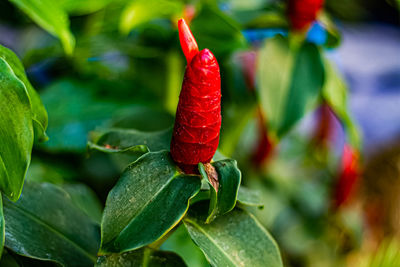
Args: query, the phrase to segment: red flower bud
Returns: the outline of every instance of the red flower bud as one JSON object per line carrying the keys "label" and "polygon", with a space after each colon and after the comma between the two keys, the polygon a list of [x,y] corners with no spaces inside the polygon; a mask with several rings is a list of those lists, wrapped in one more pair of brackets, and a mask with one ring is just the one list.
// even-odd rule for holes
{"label": "red flower bud", "polygon": [[302,31],[307,30],[311,23],[315,21],[318,13],[323,5],[324,0],[289,0],[288,9],[288,13],[290,21],[291,28],[296,31]]}
{"label": "red flower bud", "polygon": [[359,176],[359,153],[350,146],[346,144],[344,147],[342,159],[341,169],[339,175],[338,181],[335,190],[335,206],[338,207],[344,204],[348,201],[355,189]]}
{"label": "red flower bud", "polygon": [[199,52],[197,44],[189,28],[182,18],[178,23],[179,35],[182,49],[188,62],[183,81],[182,88],[179,99],[171,144],[171,154],[173,159],[184,172],[189,173],[198,173],[197,166],[199,162],[206,163],[210,162],[218,146],[221,123],[221,87],[219,66],[215,57],[207,48]]}

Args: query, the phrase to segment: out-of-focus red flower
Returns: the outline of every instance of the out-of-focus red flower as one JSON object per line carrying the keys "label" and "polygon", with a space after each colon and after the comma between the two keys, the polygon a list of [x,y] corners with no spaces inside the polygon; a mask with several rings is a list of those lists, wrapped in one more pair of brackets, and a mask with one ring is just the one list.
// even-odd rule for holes
{"label": "out-of-focus red flower", "polygon": [[269,160],[273,152],[274,148],[273,141],[269,138],[264,117],[260,108],[258,110],[258,130],[259,128],[258,135],[258,139],[256,145],[256,147],[252,156],[252,161],[255,165],[256,167],[260,167]]}
{"label": "out-of-focus red flower", "polygon": [[313,142],[316,146],[326,147],[331,140],[333,136],[334,124],[334,120],[335,118],[333,113],[331,109],[327,103],[323,103],[319,108],[317,111],[317,124],[312,138]]}
{"label": "out-of-focus red flower", "polygon": [[342,161],[338,179],[335,190],[335,207],[337,208],[347,203],[350,198],[354,192],[356,188],[357,182],[360,176],[359,155],[358,151],[357,151],[349,145],[345,144],[342,156]]}
{"label": "out-of-focus red flower", "polygon": [[292,30],[297,31],[303,31],[307,30],[311,23],[315,21],[319,11],[322,9],[324,0],[289,0],[288,7],[288,14]]}

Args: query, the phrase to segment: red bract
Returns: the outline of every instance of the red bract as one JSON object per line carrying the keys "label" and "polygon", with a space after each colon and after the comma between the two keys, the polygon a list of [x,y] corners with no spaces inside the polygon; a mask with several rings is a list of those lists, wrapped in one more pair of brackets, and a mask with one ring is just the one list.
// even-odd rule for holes
{"label": "red bract", "polygon": [[269,160],[273,152],[274,148],[273,141],[269,138],[264,117],[262,113],[261,108],[259,108],[258,111],[258,130],[259,128],[258,135],[259,133],[258,139],[257,146],[252,157],[252,161],[254,162],[255,166],[259,168],[260,167]]}
{"label": "red bract", "polygon": [[359,153],[350,146],[346,144],[343,151],[342,162],[341,168],[338,181],[335,189],[335,202],[336,208],[346,203],[354,191],[360,174],[359,171]]}
{"label": "red bract", "polygon": [[331,109],[327,103],[323,103],[320,107],[317,112],[318,112],[317,125],[314,134],[313,138],[313,142],[318,146],[326,147],[333,136],[334,124],[334,120],[335,118],[333,113]]}
{"label": "red bract", "polygon": [[318,13],[323,5],[324,0],[289,0],[288,13],[292,29],[296,31],[301,31],[305,30],[309,27],[311,23],[315,21]]}
{"label": "red bract", "polygon": [[215,57],[207,48],[199,52],[197,44],[189,28],[182,18],[178,23],[179,35],[182,49],[184,53],[188,63],[185,73],[176,114],[175,122],[171,144],[171,154],[173,159],[184,172],[189,173],[198,173],[197,164],[201,162],[206,163],[210,162],[218,146],[221,123],[221,108],[220,103],[221,99],[220,76],[219,66]]}

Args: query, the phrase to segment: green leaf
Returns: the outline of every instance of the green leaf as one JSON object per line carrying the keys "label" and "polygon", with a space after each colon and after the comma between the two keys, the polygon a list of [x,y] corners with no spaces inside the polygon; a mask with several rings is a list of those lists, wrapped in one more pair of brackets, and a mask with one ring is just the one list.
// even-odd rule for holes
{"label": "green leaf", "polygon": [[284,108],[282,120],[279,127],[278,136],[282,136],[291,129],[292,126],[301,119],[310,108],[317,103],[318,97],[323,86],[324,80],[324,69],[320,53],[318,47],[314,44],[308,43],[304,43],[297,54],[290,85]]}
{"label": "green leaf", "polygon": [[0,259],[3,252],[5,240],[5,222],[4,218],[3,205],[2,199],[0,196]]}
{"label": "green leaf", "polygon": [[4,217],[6,222],[5,231],[5,246],[18,254],[38,259],[55,261],[61,264],[71,266],[81,266],[92,265],[96,258],[95,256],[99,246],[99,230],[97,225],[85,214],[72,203],[70,195],[63,190],[51,184],[44,183],[42,184],[27,181],[20,199],[14,203],[4,198]]}
{"label": "green leaf", "polygon": [[1,142],[0,151],[0,190],[7,196],[15,202],[20,196],[26,172],[30,162],[33,143],[33,132],[32,119],[29,99],[24,84],[15,75],[9,64],[0,57],[0,106],[2,107],[0,119],[0,138]]}
{"label": "green leaf", "polygon": [[303,43],[300,47],[290,46],[288,39],[281,36],[277,36],[269,39],[261,50],[257,72],[260,82],[258,93],[262,108],[268,120],[268,130],[272,132],[272,136],[282,137],[287,132],[302,118],[308,109],[315,104],[324,81],[324,70],[319,50],[314,44],[308,43]]}
{"label": "green leaf", "polygon": [[57,36],[60,39],[66,54],[71,55],[73,52],[75,44],[75,40],[72,34],[69,29],[69,19],[67,14],[58,4],[58,2],[50,0],[8,0],[13,3],[31,18],[35,22],[41,27],[53,35]]}
{"label": "green leaf", "polygon": [[324,85],[322,89],[322,95],[324,99],[329,105],[342,123],[343,123],[345,131],[351,145],[356,148],[360,149],[361,145],[361,139],[360,134],[356,125],[353,121],[349,113],[348,107],[347,92],[347,88],[345,83],[337,71],[328,60],[324,61],[326,73],[326,77]]}
{"label": "green leaf", "polygon": [[87,215],[95,222],[100,225],[101,221],[102,213],[102,206],[100,201],[94,192],[87,186],[83,184],[66,184],[61,187],[70,195],[73,204],[83,211]]}
{"label": "green leaf", "polygon": [[145,132],[132,129],[110,129],[102,131],[97,131],[91,132],[91,140],[88,144],[88,148],[91,152],[98,151],[105,153],[110,154],[112,161],[118,166],[121,171],[125,169],[127,165],[138,159],[142,155],[150,151],[154,152],[164,150],[169,150],[170,142],[172,134],[172,128],[170,128],[165,130],[152,132]]}
{"label": "green leaf", "polygon": [[122,104],[102,99],[96,96],[92,86],[72,80],[62,80],[54,83],[45,89],[41,95],[43,102],[47,108],[49,113],[49,127],[47,132],[51,140],[41,145],[46,149],[55,152],[63,151],[64,152],[84,152],[87,144],[87,136],[90,131],[104,123],[110,120],[113,114]]}
{"label": "green leaf", "polygon": [[157,240],[167,233],[171,229],[182,219],[188,208],[189,200],[199,192],[201,184],[199,176],[187,175],[180,173],[166,150],[161,152],[147,153],[129,166],[126,169],[118,182],[108,195],[102,221],[102,244],[100,253],[105,254],[109,252],[123,252],[140,248]]}
{"label": "green leaf", "polygon": [[255,191],[246,187],[242,186],[241,185],[238,192],[237,201],[238,203],[243,205],[246,206],[255,206],[259,208],[263,208],[265,206],[264,205],[261,200],[261,197],[258,191]]}
{"label": "green leaf", "polygon": [[112,2],[112,0],[77,0],[62,0],[58,2],[62,9],[69,13],[69,14],[78,15],[83,15],[93,13],[102,9]]}
{"label": "green leaf", "polygon": [[199,170],[204,179],[208,181],[210,185],[210,201],[209,214],[205,223],[209,223],[217,217],[226,213],[232,210],[235,206],[238,192],[241,180],[241,173],[237,166],[237,162],[231,159],[227,159],[211,163],[211,164],[215,169],[218,175],[218,183],[219,185],[217,189],[215,188],[209,178],[205,168],[203,164],[199,162]]}
{"label": "green leaf", "polygon": [[130,2],[125,8],[121,16],[120,26],[120,30],[123,34],[127,34],[134,28],[141,24],[148,22],[153,19],[156,18],[172,17],[173,15],[177,15],[181,14],[183,7],[183,3],[179,1],[169,0],[136,0]]}
{"label": "green leaf", "polygon": [[221,11],[218,7],[207,4],[202,6],[200,11],[196,16],[191,23],[191,29],[201,49],[208,48],[215,54],[223,54],[231,52],[236,49],[246,47],[246,41],[241,32],[240,26],[236,22]]}
{"label": "green leaf", "polygon": [[199,246],[206,256],[212,266],[255,266],[279,267],[283,266],[278,246],[271,236],[257,220],[250,214],[241,210],[235,209],[229,213],[218,218],[210,224],[203,223],[199,216],[195,213],[190,216],[185,217],[184,222],[193,241]]}
{"label": "green leaf", "polygon": [[170,252],[163,251],[159,251],[149,248],[144,248],[140,249],[119,254],[112,254],[105,256],[99,257],[95,267],[124,267],[128,266],[137,267],[143,267],[147,266],[156,267],[181,267],[186,265],[183,261],[177,254]]}
{"label": "green leaf", "polygon": [[184,261],[188,266],[193,267],[209,267],[209,264],[201,250],[197,247],[191,239],[185,227],[182,223],[165,241],[161,246],[160,249],[166,251],[171,251],[176,253],[181,256]]}
{"label": "green leaf", "polygon": [[32,117],[34,130],[35,139],[41,141],[45,141],[48,139],[45,132],[47,127],[48,121],[48,116],[46,111],[38,94],[34,89],[30,83],[25,73],[24,67],[18,57],[9,49],[5,47],[0,45],[0,57],[4,59],[10,66],[14,73],[17,78],[22,81],[26,88],[27,92],[29,96],[32,113]]}
{"label": "green leaf", "polygon": [[279,129],[279,125],[284,115],[283,112],[283,108],[285,105],[287,96],[289,93],[290,80],[294,62],[294,56],[289,47],[289,40],[279,35],[267,40],[260,52],[257,65],[257,74],[259,81],[259,89],[257,91],[261,106],[268,120],[268,130],[275,132]]}
{"label": "green leaf", "polygon": [[145,132],[132,129],[109,129],[102,131],[95,131],[91,133],[91,140],[88,144],[89,148],[101,151],[107,153],[124,153],[139,154],[139,155],[152,151],[168,150],[170,146],[170,142],[172,134],[172,128],[170,128],[165,130],[152,132]]}

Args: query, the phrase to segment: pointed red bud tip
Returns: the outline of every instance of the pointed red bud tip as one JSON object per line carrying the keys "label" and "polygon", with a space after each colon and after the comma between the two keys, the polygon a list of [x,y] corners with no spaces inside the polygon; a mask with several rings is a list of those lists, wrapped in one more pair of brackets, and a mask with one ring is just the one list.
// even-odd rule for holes
{"label": "pointed red bud tip", "polygon": [[183,18],[178,21],[178,26],[179,36],[181,47],[184,54],[188,63],[189,64],[193,58],[199,51],[197,43],[189,27]]}

